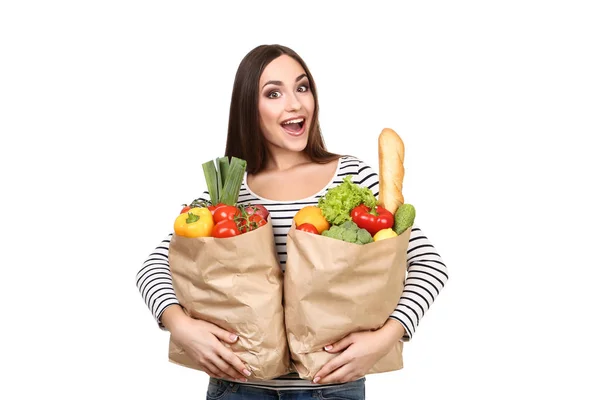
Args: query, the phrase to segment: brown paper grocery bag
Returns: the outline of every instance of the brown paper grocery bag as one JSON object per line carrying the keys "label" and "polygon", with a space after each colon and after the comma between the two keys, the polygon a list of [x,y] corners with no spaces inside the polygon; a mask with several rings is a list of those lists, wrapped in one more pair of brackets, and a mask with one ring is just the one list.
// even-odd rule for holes
{"label": "brown paper grocery bag", "polygon": [[[297,230],[293,224],[288,234],[286,267],[284,277],[284,309],[287,334],[293,365],[302,379],[312,379],[324,364],[336,356],[323,350],[324,346],[339,340],[353,332],[377,329],[384,325],[396,307],[402,293],[406,276],[406,260],[410,229],[398,236],[364,245],[360,245]],[[368,373],[387,372],[403,368],[402,348],[404,344],[399,341],[391,351],[376,363]]]}
{"label": "brown paper grocery bag", "polygon": [[[180,303],[189,316],[210,322],[224,329],[239,334],[239,340],[232,345],[226,344],[248,367],[252,374],[249,380],[262,380],[271,379],[288,373],[291,367],[285,332],[282,300],[283,276],[276,254],[272,224],[270,219],[267,224],[253,231],[230,238],[187,238],[174,235],[170,241],[169,260],[175,292]],[[186,367],[199,369],[197,365],[171,337],[169,345],[169,361]]]}

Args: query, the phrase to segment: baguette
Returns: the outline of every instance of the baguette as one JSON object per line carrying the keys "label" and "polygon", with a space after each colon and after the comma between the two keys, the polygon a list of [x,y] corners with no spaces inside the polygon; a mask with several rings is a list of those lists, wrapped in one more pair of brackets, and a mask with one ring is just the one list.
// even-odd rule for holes
{"label": "baguette", "polygon": [[404,156],[405,150],[403,141],[395,131],[389,128],[384,128],[380,134],[378,142],[379,154],[379,196],[378,201],[379,205],[394,214],[400,205],[404,204],[404,198],[402,193],[404,174]]}

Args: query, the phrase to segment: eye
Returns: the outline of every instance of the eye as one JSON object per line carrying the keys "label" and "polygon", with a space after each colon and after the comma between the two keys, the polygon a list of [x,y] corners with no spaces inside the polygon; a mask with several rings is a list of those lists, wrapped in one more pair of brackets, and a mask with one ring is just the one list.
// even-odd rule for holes
{"label": "eye", "polygon": [[281,93],[278,91],[272,91],[267,94],[268,99],[269,98],[277,98],[281,97]]}
{"label": "eye", "polygon": [[307,92],[309,91],[309,87],[308,84],[303,84],[298,87],[298,91],[301,92]]}

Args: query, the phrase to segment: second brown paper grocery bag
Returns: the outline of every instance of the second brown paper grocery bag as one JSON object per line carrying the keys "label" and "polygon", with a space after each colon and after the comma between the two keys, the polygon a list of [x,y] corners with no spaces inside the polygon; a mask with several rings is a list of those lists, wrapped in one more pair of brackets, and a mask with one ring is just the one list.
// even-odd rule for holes
{"label": "second brown paper grocery bag", "polygon": [[[377,329],[383,326],[396,307],[403,290],[406,276],[406,259],[411,229],[407,230],[398,236],[364,245],[360,245],[297,230],[293,224],[288,234],[286,267],[284,277],[284,309],[287,334],[293,365],[302,379],[312,379],[325,363],[336,356],[323,350],[323,346],[337,341],[354,332]],[[368,373],[387,372],[403,368],[402,348],[404,344],[399,341],[392,350],[376,363]]]}

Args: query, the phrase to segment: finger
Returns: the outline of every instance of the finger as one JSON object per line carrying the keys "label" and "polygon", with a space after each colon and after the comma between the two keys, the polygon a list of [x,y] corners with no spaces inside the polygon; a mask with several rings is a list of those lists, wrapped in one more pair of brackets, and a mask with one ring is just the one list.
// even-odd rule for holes
{"label": "finger", "polygon": [[323,377],[320,381],[321,384],[338,383],[342,383],[349,382],[351,377],[355,375],[352,364],[346,364],[334,371],[330,375]]}
{"label": "finger", "polygon": [[318,371],[313,380],[314,383],[317,383],[321,381],[331,373],[349,362],[349,358],[342,353],[334,358],[328,362]]}
{"label": "finger", "polygon": [[230,343],[234,343],[237,341],[238,337],[236,334],[229,332],[226,330],[222,329],[215,325],[212,325],[210,330],[216,337],[225,342]]}
{"label": "finger", "polygon": [[239,357],[237,356],[231,351],[227,349],[223,349],[219,355],[223,359],[228,363],[234,368],[242,374],[246,376],[250,376],[252,372],[248,370],[245,364],[241,361]]}
{"label": "finger", "polygon": [[354,342],[354,336],[352,335],[348,335],[342,339],[330,345],[325,346],[324,349],[325,350],[330,353],[337,353],[344,350]]}
{"label": "finger", "polygon": [[[204,372],[209,376],[215,378],[223,378],[217,374],[219,373],[217,372],[212,372],[208,367],[204,366],[198,368]],[[213,371],[217,371],[216,369]]]}
{"label": "finger", "polygon": [[204,363],[203,362],[202,366],[209,375],[210,376],[216,378],[221,378],[221,379],[225,377],[225,374],[220,371],[215,365],[208,361]]}
{"label": "finger", "polygon": [[241,373],[237,371],[229,364],[222,359],[217,355],[216,355],[210,360],[227,378],[235,380],[241,380],[246,381],[246,379]]}

